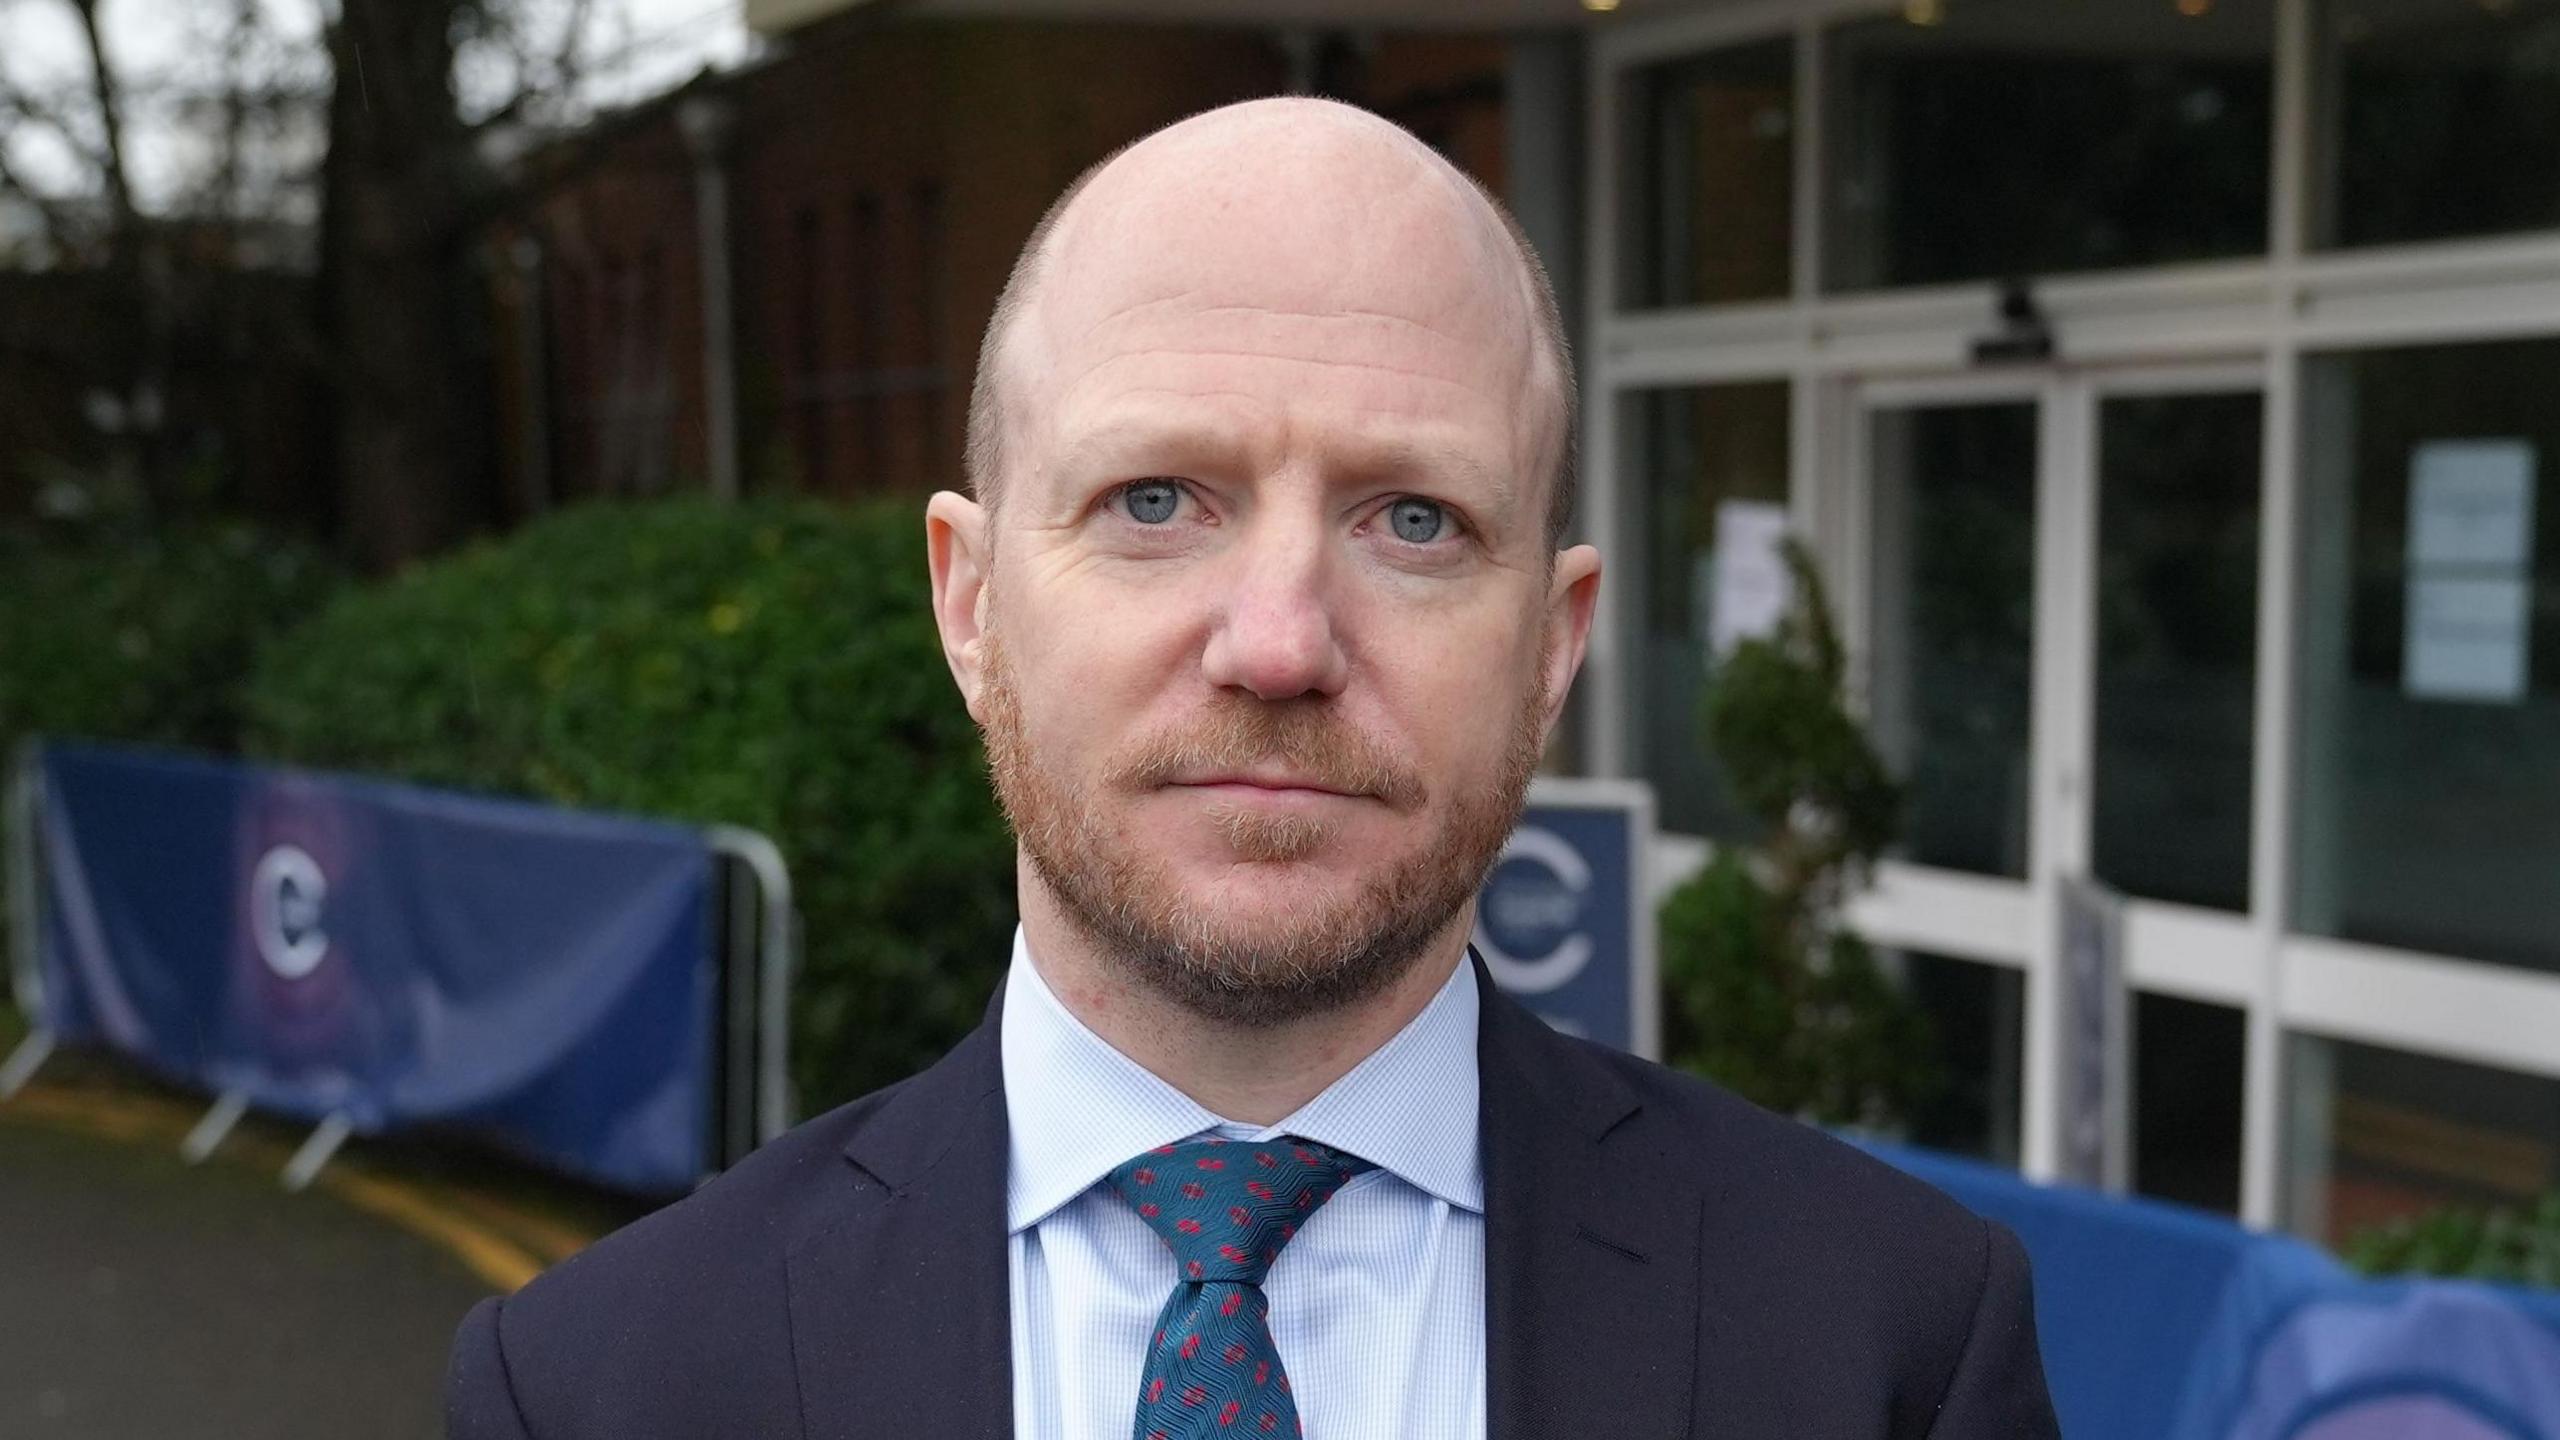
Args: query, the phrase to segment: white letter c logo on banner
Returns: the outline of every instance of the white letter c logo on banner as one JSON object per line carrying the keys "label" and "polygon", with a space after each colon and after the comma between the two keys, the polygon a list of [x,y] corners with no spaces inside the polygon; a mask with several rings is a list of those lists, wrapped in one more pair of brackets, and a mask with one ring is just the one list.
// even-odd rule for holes
{"label": "white letter c logo on banner", "polygon": [[[1552,830],[1526,825],[1511,835],[1496,864],[1520,859],[1548,870],[1559,888],[1555,892],[1511,894],[1489,887],[1487,903],[1501,910],[1506,926],[1552,926],[1561,930],[1576,919],[1594,878],[1586,858]],[[1480,916],[1475,944],[1493,978],[1504,990],[1521,996],[1548,993],[1571,981],[1594,957],[1592,937],[1578,930],[1569,933],[1544,956],[1524,959],[1508,955],[1492,940],[1489,927]]]}
{"label": "white letter c logo on banner", "polygon": [[252,932],[261,956],[273,972],[287,981],[304,979],[316,969],[328,951],[330,941],[321,923],[328,882],[316,861],[303,848],[280,844],[261,857],[252,875],[250,896]]}

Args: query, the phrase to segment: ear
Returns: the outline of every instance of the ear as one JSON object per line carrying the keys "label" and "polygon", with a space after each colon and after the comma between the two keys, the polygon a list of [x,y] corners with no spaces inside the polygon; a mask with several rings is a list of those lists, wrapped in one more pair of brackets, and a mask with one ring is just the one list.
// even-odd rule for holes
{"label": "ear", "polygon": [[925,511],[932,608],[947,662],[972,717],[984,721],[980,706],[989,555],[986,512],[980,504],[956,492],[940,491],[930,497]]}
{"label": "ear", "polygon": [[1601,581],[1602,561],[1597,548],[1582,543],[1557,554],[1546,607],[1544,660],[1547,700],[1540,746],[1551,740],[1584,657]]}

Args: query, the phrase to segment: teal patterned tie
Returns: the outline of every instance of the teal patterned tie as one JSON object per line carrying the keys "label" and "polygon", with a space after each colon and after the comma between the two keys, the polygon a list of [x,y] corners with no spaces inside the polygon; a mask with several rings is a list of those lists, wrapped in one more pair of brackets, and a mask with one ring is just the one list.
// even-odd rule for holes
{"label": "teal patterned tie", "polygon": [[1366,1161],[1303,1139],[1284,1137],[1268,1142],[1232,1142],[1211,1137],[1160,1147],[1115,1168],[1106,1179],[1173,1251],[1181,1277],[1162,1312],[1146,1358],[1132,1440],[1196,1440],[1200,1437],[1300,1435],[1303,1427],[1268,1324],[1269,1302],[1261,1287],[1273,1261],[1302,1224],[1349,1179],[1374,1167]]}

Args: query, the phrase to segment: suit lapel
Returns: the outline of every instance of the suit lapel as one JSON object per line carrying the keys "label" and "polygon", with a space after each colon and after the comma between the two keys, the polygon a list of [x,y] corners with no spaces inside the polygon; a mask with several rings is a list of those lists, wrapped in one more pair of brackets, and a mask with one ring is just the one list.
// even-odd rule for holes
{"label": "suit lapel", "polygon": [[[1706,1433],[1693,1410],[1699,1348],[1702,1197],[1682,1176],[1615,1133],[1639,1111],[1639,1100],[1609,1069],[1499,992],[1478,961],[1479,1057],[1486,1205],[1488,1440],[1539,1440],[1556,1434],[1609,1433],[1667,1437]],[[1005,1218],[1007,1136],[1000,1047],[992,1006],[990,1019],[940,1063],[882,1100],[845,1149],[852,1193],[845,1219],[794,1246],[787,1261],[789,1305],[806,1440],[886,1440],[928,1433],[951,1440],[1010,1440],[1012,1407],[1010,1291]]]}
{"label": "suit lapel", "polygon": [[1603,1064],[1503,995],[1477,961],[1481,1005],[1479,1056],[1486,1194],[1488,1440],[1535,1440],[1565,1434],[1693,1435],[1698,1336],[1702,1197],[1693,1186],[1618,1131],[1641,1107],[1633,1092]]}
{"label": "suit lapel", "polygon": [[1012,1429],[1010,1294],[1006,1220],[1007,1129],[997,1028],[992,1007],[989,1020],[938,1064],[884,1098],[844,1150],[853,1192],[847,1218],[793,1247],[786,1264],[791,1326],[806,1440],[900,1440],[925,1434],[955,1440],[1006,1440]]}

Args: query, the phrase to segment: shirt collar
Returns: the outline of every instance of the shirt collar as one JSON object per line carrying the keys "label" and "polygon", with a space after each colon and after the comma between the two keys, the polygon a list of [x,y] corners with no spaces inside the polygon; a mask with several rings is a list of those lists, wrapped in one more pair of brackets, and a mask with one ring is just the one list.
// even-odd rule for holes
{"label": "shirt collar", "polygon": [[1008,1117],[1008,1229],[1017,1234],[1071,1201],[1132,1155],[1221,1127],[1240,1139],[1292,1134],[1353,1153],[1446,1202],[1480,1214],[1483,1203],[1478,1121],[1477,1000],[1473,966],[1462,962],[1425,1008],[1394,1036],[1291,1116],[1264,1130],[1225,1121],[1103,1040],[1072,1015],[1043,982],[1018,926],[999,1027]]}

